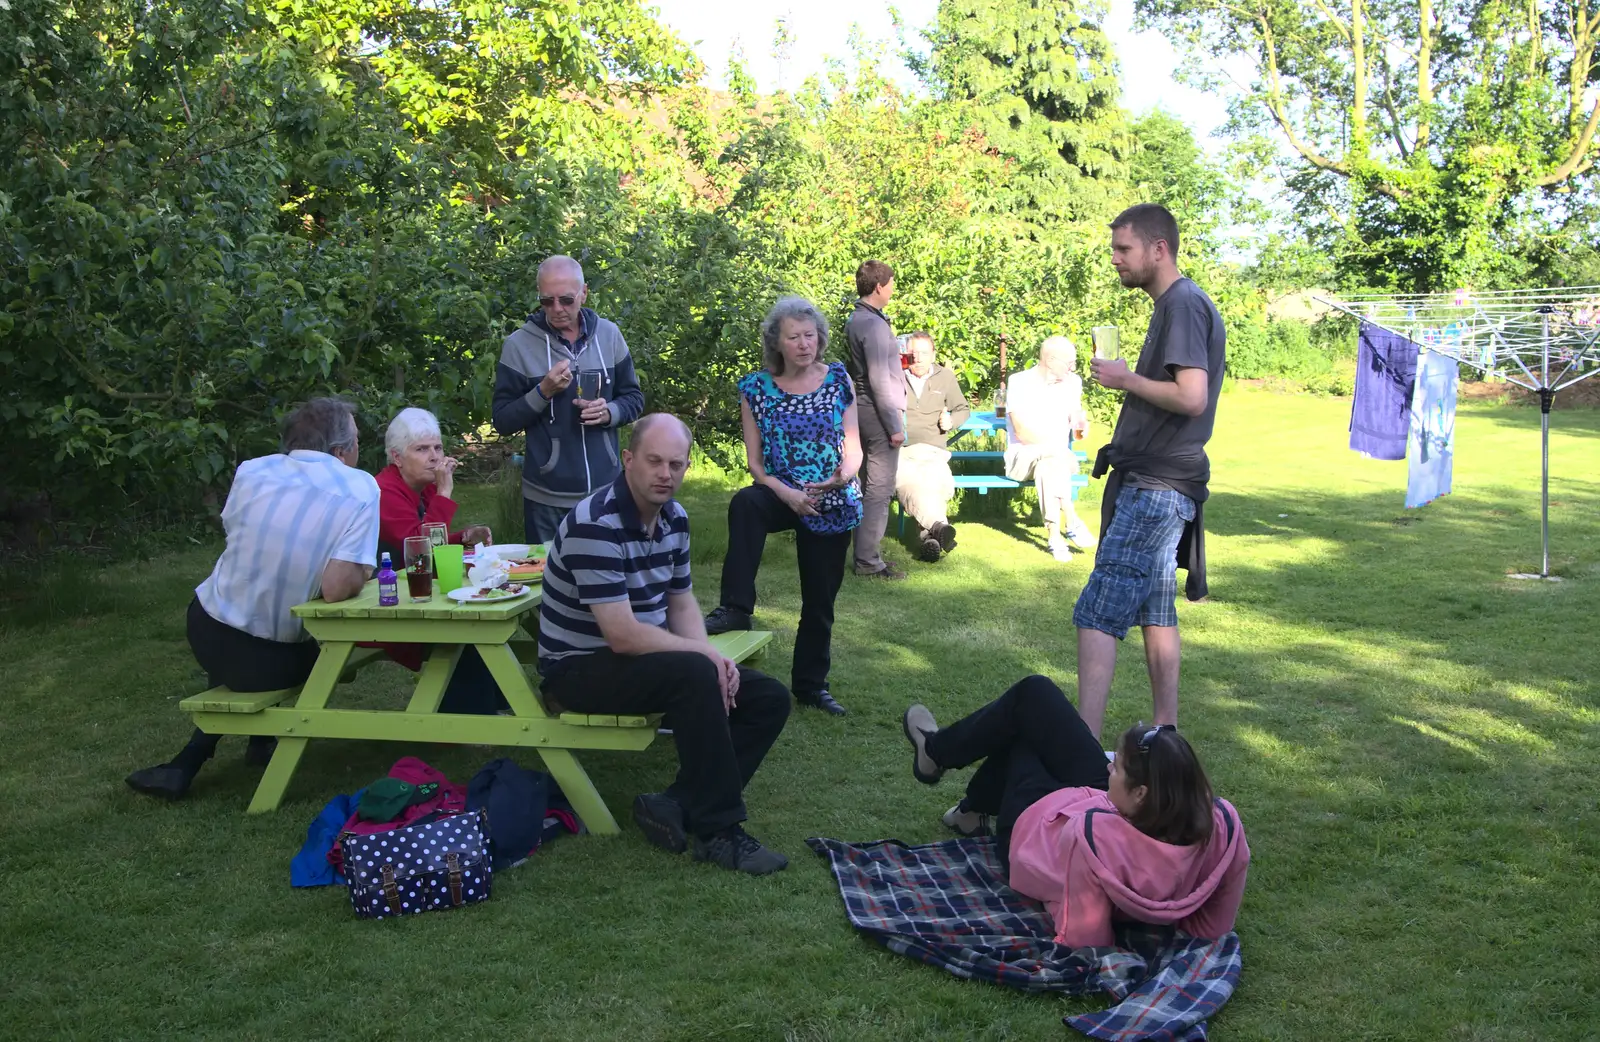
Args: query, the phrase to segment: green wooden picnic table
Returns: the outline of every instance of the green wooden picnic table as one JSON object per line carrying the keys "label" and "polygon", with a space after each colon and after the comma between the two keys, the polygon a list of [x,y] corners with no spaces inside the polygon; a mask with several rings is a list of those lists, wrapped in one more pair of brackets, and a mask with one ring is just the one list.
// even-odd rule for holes
{"label": "green wooden picnic table", "polygon": [[[585,749],[644,750],[656,739],[659,717],[595,716],[550,713],[538,698],[523,663],[537,661],[537,644],[529,629],[535,630],[542,586],[517,599],[461,605],[446,598],[437,586],[432,601],[411,604],[402,579],[400,605],[382,608],[375,579],[356,597],[333,604],[317,599],[291,609],[322,647],[312,672],[300,690],[240,695],[218,688],[183,701],[199,729],[214,734],[267,735],[278,738],[277,747],[248,809],[253,814],[277,809],[311,738],[501,745],[534,748],[590,832],[618,834],[619,826],[572,751]],[[367,641],[432,645],[405,710],[328,708],[328,703],[343,675],[379,655],[356,646]],[[438,713],[438,706],[465,646],[475,647],[508,701],[512,715],[473,715]],[[714,641],[725,655],[739,662],[761,651],[772,634],[754,631],[723,635]]]}

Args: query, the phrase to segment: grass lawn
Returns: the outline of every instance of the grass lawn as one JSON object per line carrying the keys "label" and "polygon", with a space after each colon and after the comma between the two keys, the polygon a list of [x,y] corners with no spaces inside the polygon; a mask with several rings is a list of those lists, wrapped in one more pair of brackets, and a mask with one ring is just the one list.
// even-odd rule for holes
{"label": "grass lawn", "polygon": [[[100,570],[81,566],[7,594],[0,626],[3,842],[0,846],[1,1037],[110,1039],[477,1038],[672,1040],[1063,1039],[1062,1015],[1102,1001],[1023,995],[960,981],[882,950],[850,932],[825,862],[803,847],[805,837],[936,839],[965,774],[930,789],[911,780],[899,714],[914,699],[950,720],[1032,671],[1073,684],[1071,609],[1090,562],[1053,563],[1035,524],[1013,520],[991,495],[952,557],[893,586],[847,578],[840,598],[832,688],[850,716],[798,712],[749,790],[750,831],[792,857],[789,871],[755,881],[659,853],[627,822],[621,839],[566,838],[496,881],[493,901],[459,913],[380,923],[355,920],[342,890],[291,891],[287,863],[323,802],[381,775],[398,755],[416,752],[462,782],[493,754],[479,749],[314,742],[279,813],[244,816],[258,772],[243,765],[243,740],[227,740],[185,803],[167,806],[127,791],[122,775],[173,753],[188,731],[174,703],[203,685],[184,641],[184,608],[218,546]],[[1248,829],[1254,859],[1239,929],[1246,963],[1239,993],[1212,1026],[1217,1039],[1408,1039],[1471,1042],[1600,1038],[1600,817],[1595,776],[1600,763],[1600,412],[1557,413],[1552,447],[1552,560],[1565,583],[1508,580],[1538,565],[1538,412],[1468,405],[1457,423],[1456,493],[1416,512],[1403,510],[1405,465],[1364,460],[1343,448],[1349,403],[1238,390],[1222,400],[1207,521],[1212,600],[1180,608],[1185,644],[1180,722]],[[786,679],[798,603],[792,539],[769,544],[758,623],[779,633],[765,664]],[[622,819],[633,793],[663,786],[675,764],[670,741],[642,754],[587,754],[589,773]],[[688,484],[701,602],[715,603],[726,487],[700,476]],[[1131,635],[1118,669],[1107,733],[1150,714],[1139,637]],[[343,698],[397,705],[406,673],[387,664],[367,670]],[[466,515],[490,510],[490,489],[472,490]]]}

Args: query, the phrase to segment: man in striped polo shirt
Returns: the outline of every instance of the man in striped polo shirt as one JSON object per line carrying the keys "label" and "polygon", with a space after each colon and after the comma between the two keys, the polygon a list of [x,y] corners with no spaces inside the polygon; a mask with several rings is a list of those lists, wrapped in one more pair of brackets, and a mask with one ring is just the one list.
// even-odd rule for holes
{"label": "man in striped polo shirt", "polygon": [[741,828],[747,814],[741,794],[784,726],[792,700],[782,682],[726,659],[710,645],[690,583],[689,518],[674,497],[688,466],[692,436],[682,421],[668,414],[651,414],[634,423],[619,479],[582,500],[561,522],[548,553],[540,615],[539,666],[545,700],[561,710],[603,714],[663,713],[680,755],[678,777],[664,792],[639,795],[634,802],[634,818],[650,842],[677,854],[693,843],[693,858],[759,876],[787,867],[786,857],[763,846]]}
{"label": "man in striped polo shirt", "polygon": [[[379,489],[373,476],[355,468],[360,447],[352,407],[342,400],[318,397],[295,409],[283,421],[280,453],[248,460],[238,466],[221,516],[227,543],[210,576],[197,588],[187,614],[187,636],[196,659],[209,676],[209,684],[241,692],[275,691],[304,684],[318,656],[319,646],[289,609],[319,595],[331,603],[359,594],[374,566],[379,526]],[[220,737],[196,730],[187,746],[170,762],[133,772],[125,781],[136,791],[168,799],[182,798],[201,766],[215,753]],[[275,744],[273,738],[251,738],[246,761],[265,765]]]}

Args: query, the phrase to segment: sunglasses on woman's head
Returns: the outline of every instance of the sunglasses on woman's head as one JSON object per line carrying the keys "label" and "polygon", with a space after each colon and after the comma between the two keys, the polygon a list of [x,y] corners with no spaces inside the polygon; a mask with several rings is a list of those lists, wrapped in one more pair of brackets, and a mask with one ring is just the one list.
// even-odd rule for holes
{"label": "sunglasses on woman's head", "polygon": [[1147,753],[1161,731],[1176,731],[1175,725],[1167,724],[1154,726],[1144,732],[1138,741],[1137,746],[1138,750]]}
{"label": "sunglasses on woman's head", "polygon": [[550,308],[559,302],[562,307],[569,307],[573,305],[577,299],[575,294],[566,294],[558,297],[554,296],[542,296],[538,298],[541,307],[546,308]]}

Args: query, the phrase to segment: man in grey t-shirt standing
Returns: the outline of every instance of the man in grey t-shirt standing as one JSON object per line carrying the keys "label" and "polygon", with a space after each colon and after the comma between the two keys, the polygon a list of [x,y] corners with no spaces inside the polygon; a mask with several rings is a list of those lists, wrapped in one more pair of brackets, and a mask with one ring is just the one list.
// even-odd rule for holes
{"label": "man in grey t-shirt standing", "polygon": [[854,571],[858,576],[902,580],[906,573],[881,557],[880,546],[886,531],[890,501],[894,494],[900,448],[904,442],[905,383],[898,344],[884,310],[895,289],[894,274],[888,263],[870,259],[859,266],[855,279],[859,299],[845,326],[847,346],[846,366],[857,395],[859,432],[863,453],[863,464],[860,471],[863,516],[854,536]]}
{"label": "man in grey t-shirt standing", "polygon": [[1191,588],[1197,588],[1194,559],[1201,559],[1201,505],[1206,497],[1210,468],[1204,448],[1212,433],[1225,365],[1225,332],[1220,315],[1208,295],[1176,269],[1180,233],[1172,214],[1157,204],[1140,204],[1123,211],[1112,223],[1112,260],[1123,286],[1146,291],[1156,303],[1135,371],[1122,360],[1093,360],[1091,377],[1106,387],[1127,392],[1113,436],[1096,461],[1095,477],[1110,469],[1097,563],[1073,610],[1078,636],[1079,715],[1099,736],[1120,642],[1134,623],[1141,627],[1152,691],[1155,724],[1176,724],[1180,652],[1175,604],[1177,550],[1189,527]]}

